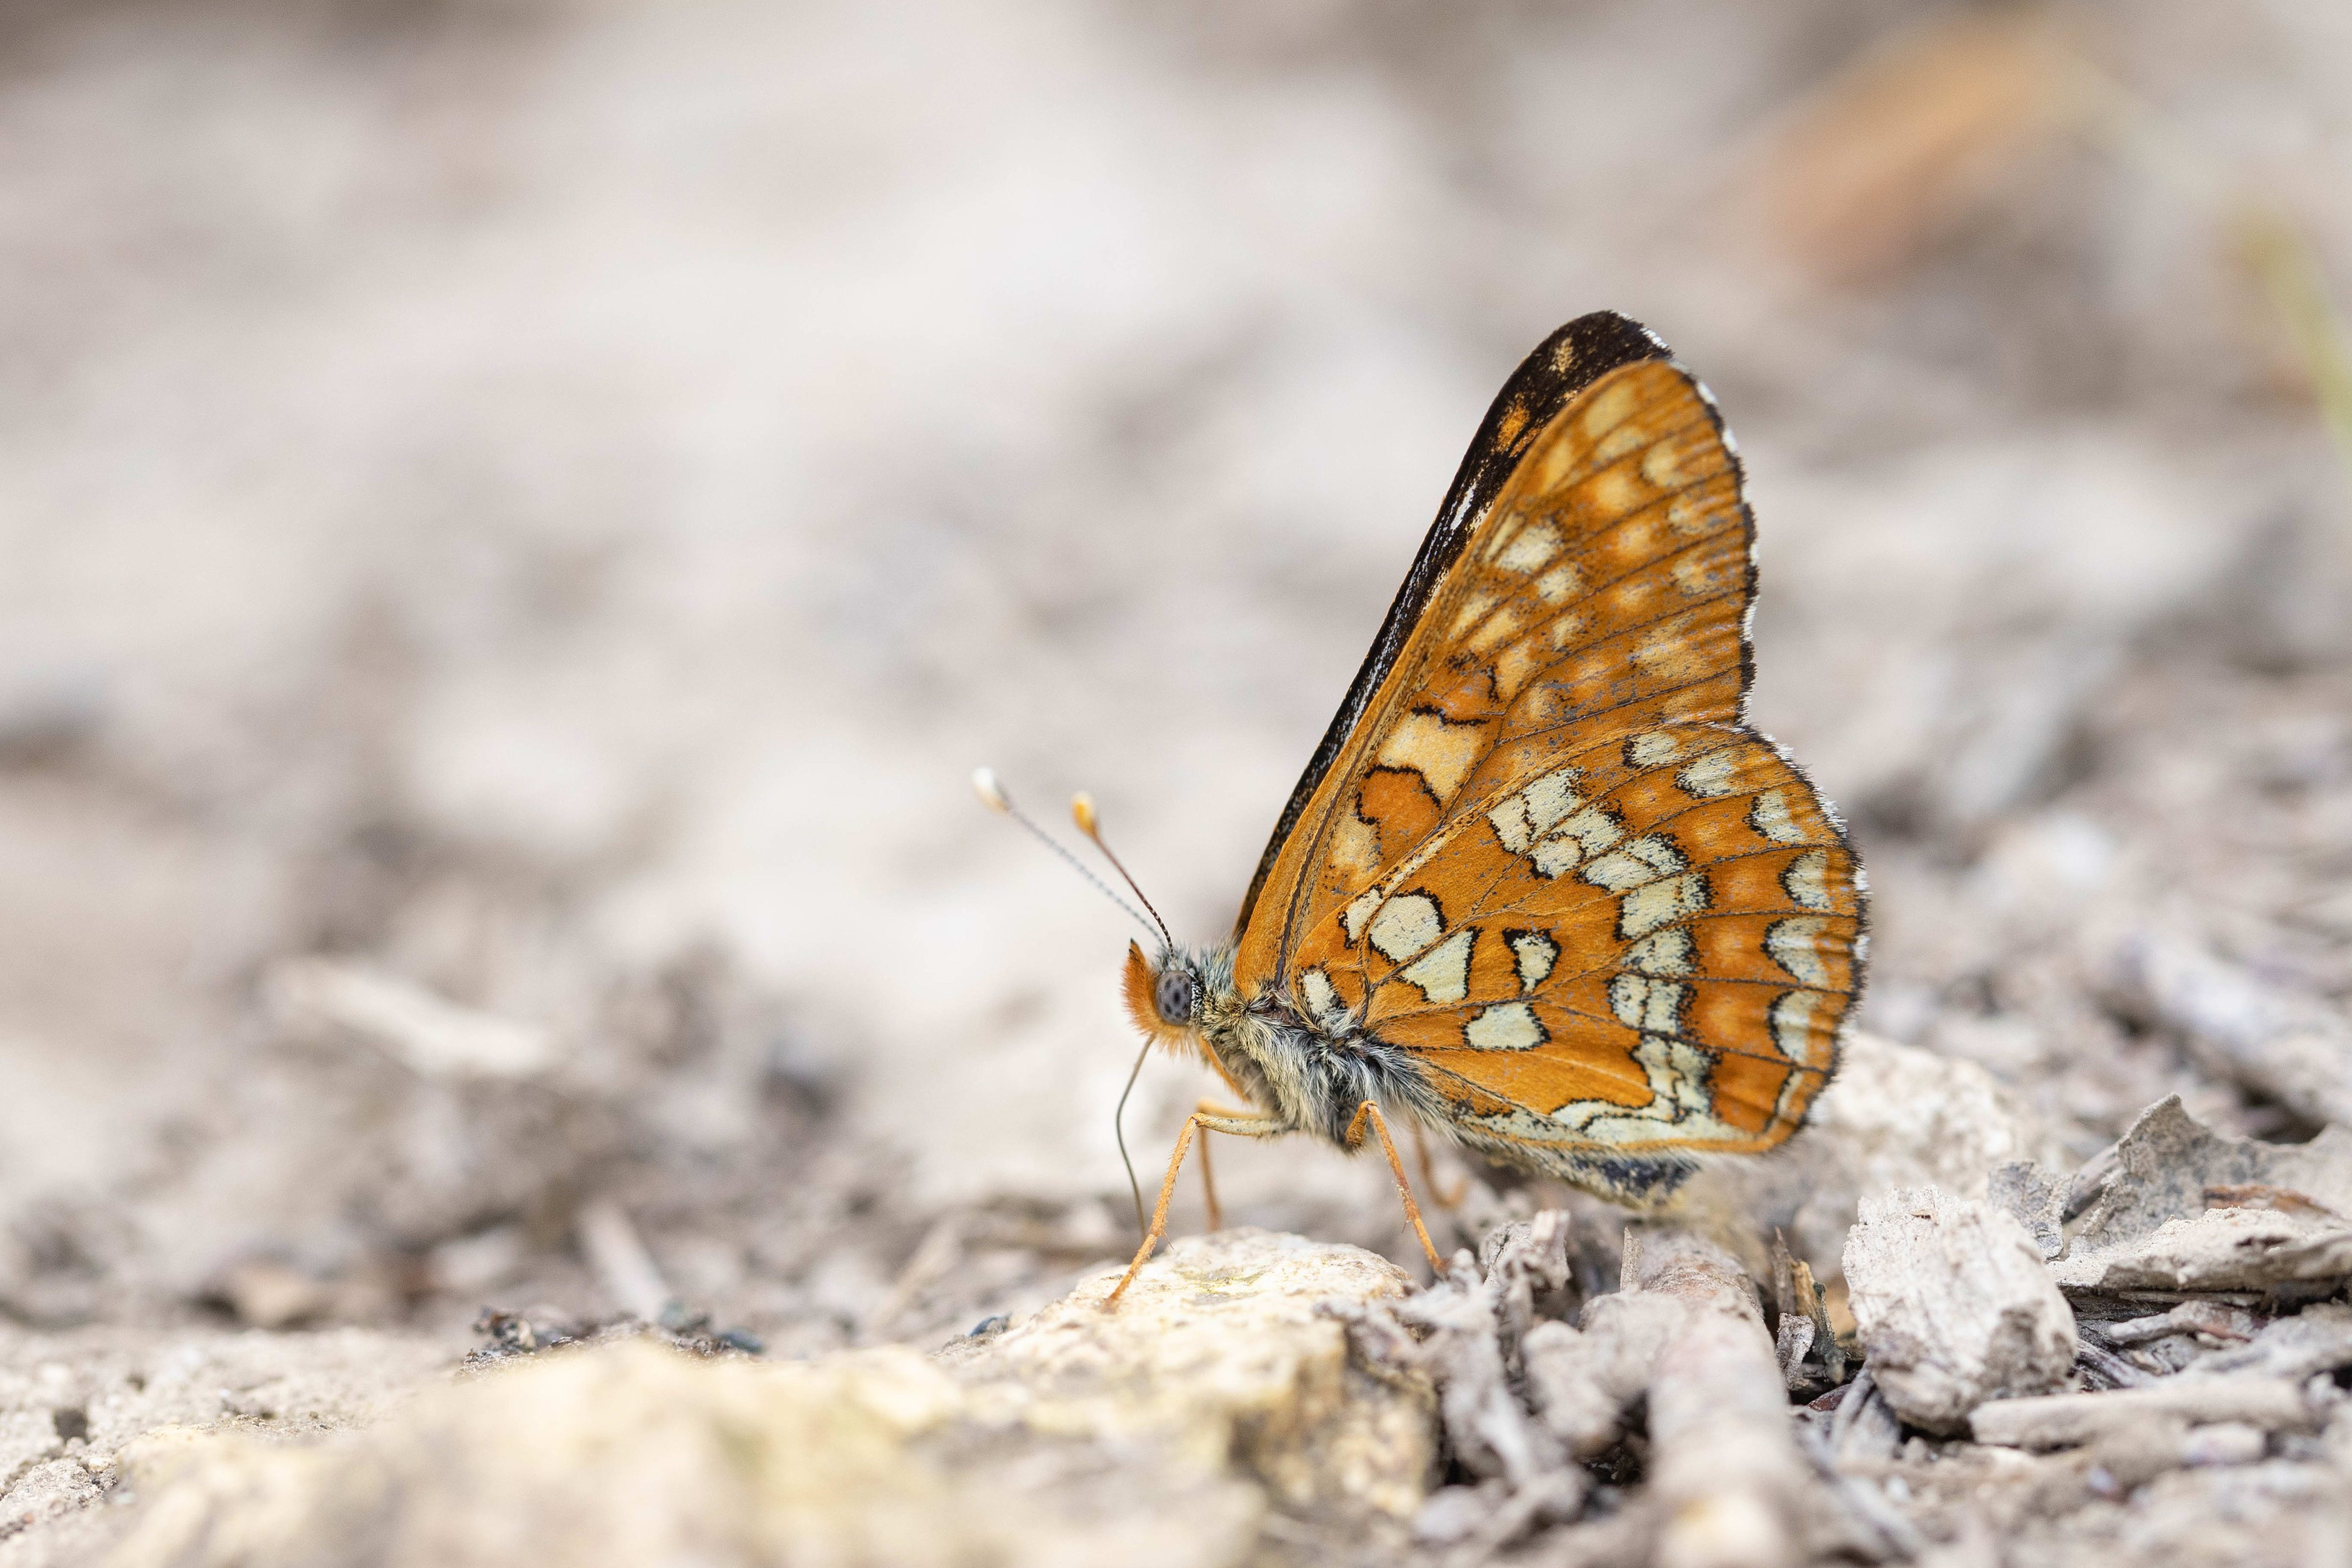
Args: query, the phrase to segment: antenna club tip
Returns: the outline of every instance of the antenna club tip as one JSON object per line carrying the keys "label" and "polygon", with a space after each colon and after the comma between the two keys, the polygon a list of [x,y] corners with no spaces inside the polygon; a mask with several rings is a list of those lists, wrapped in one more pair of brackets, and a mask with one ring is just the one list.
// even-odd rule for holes
{"label": "antenna club tip", "polygon": [[1009,799],[1003,788],[996,773],[992,768],[983,766],[975,768],[971,776],[972,788],[982,803],[989,809],[1001,814],[1009,814],[1011,808]]}
{"label": "antenna club tip", "polygon": [[1096,837],[1098,831],[1098,818],[1093,799],[1088,792],[1080,791],[1074,794],[1071,804],[1072,817],[1079,830],[1090,838]]}

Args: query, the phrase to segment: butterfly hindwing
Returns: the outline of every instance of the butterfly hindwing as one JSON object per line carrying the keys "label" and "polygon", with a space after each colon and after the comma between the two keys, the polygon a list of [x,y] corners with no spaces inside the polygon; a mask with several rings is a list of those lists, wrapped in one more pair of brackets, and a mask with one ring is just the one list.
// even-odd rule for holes
{"label": "butterfly hindwing", "polygon": [[1355,721],[1295,800],[1244,917],[1235,977],[1248,988],[1274,988],[1327,1031],[1361,1030],[1412,1054],[1462,1136],[1569,1175],[1589,1174],[1600,1157],[1769,1148],[1794,1129],[1833,1066],[1836,1032],[1858,988],[1863,911],[1859,869],[1836,821],[1792,764],[1743,723],[1752,532],[1731,447],[1706,392],[1659,350],[1619,361],[1580,386],[1517,447],[1508,474],[1470,514],[1451,517],[1455,537],[1387,663],[1351,694]]}

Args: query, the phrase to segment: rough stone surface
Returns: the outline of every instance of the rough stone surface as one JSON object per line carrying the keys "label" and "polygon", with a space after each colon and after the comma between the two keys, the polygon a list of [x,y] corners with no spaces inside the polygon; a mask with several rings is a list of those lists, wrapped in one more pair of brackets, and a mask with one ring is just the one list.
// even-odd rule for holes
{"label": "rough stone surface", "polygon": [[2055,1275],[2069,1291],[2252,1291],[2352,1276],[2352,1130],[2331,1125],[2305,1145],[2282,1145],[2218,1134],[2192,1118],[2175,1095],[2147,1109],[2109,1153],[2095,1162],[2085,1193],[2088,1207]]}
{"label": "rough stone surface", "polygon": [[[1993,1172],[2013,1163],[2066,1164],[2062,1147],[2040,1119],[1979,1066],[1857,1030],[1846,1039],[1838,1075],[1821,1096],[1806,1129],[1765,1162],[1712,1166],[1692,1180],[1687,1202],[1697,1215],[1738,1215],[1738,1222],[1719,1227],[1729,1242],[1783,1228],[1792,1249],[1825,1284],[1837,1277],[1845,1238],[1863,1197],[1901,1188],[1937,1186],[1956,1193],[1983,1192]],[[1760,1255],[1743,1260],[1759,1270]]]}
{"label": "rough stone surface", "polygon": [[794,1364],[698,1359],[638,1341],[530,1357],[437,1389],[361,1434],[302,1445],[170,1427],[135,1440],[121,1456],[121,1476],[141,1504],[110,1568],[257,1568],[315,1563],[457,1568],[529,1561],[589,1567],[651,1563],[937,1565],[1134,1563],[1177,1568],[1244,1562],[1272,1506],[1394,1521],[1421,1504],[1433,1463],[1433,1396],[1425,1383],[1356,1364],[1343,1324],[1318,1308],[1402,1297],[1409,1282],[1394,1266],[1357,1249],[1244,1230],[1177,1244],[1148,1268],[1115,1312],[1101,1306],[1115,1274],[1103,1274],[1030,1320],[930,1358],[893,1346]]}
{"label": "rough stone surface", "polygon": [[2040,1256],[2046,1260],[2057,1258],[2064,1249],[2063,1212],[2070,1185],[2063,1176],[2030,1162],[2015,1161],[1996,1167],[1987,1181],[1987,1202],[2017,1218],[2032,1239]]}
{"label": "rough stone surface", "polygon": [[2146,1109],[2109,1153],[2085,1167],[2097,1174],[2070,1252],[2074,1255],[2109,1248],[2152,1231],[2168,1220],[2200,1214],[2217,1206],[2266,1207],[2287,1213],[2326,1214],[2352,1224],[2352,1127],[2329,1126],[2305,1144],[2282,1144],[2218,1134],[2190,1115],[2176,1094]]}
{"label": "rough stone surface", "polygon": [[2070,1291],[2260,1291],[2299,1282],[2334,1281],[2352,1277],[2352,1226],[2282,1212],[2231,1208],[2163,1221],[2155,1230],[2108,1248],[2087,1249],[2059,1262],[2054,1278]]}
{"label": "rough stone surface", "polygon": [[940,1362],[964,1386],[972,1409],[989,1419],[1013,1419],[1040,1433],[1108,1441],[1162,1437],[1204,1469],[1235,1459],[1284,1502],[1300,1506],[1361,1506],[1409,1516],[1427,1493],[1434,1463],[1433,1393],[1425,1382],[1373,1374],[1350,1357],[1347,1331],[1328,1306],[1401,1301],[1413,1286],[1396,1264],[1360,1249],[1315,1243],[1300,1237],[1240,1229],[1178,1240],[1152,1260],[1112,1312],[1100,1306],[1118,1275],[1110,1270],[1003,1333],[950,1344]]}
{"label": "rough stone surface", "polygon": [[1988,1401],[2045,1393],[2062,1386],[2074,1366],[2075,1334],[2072,1312],[2043,1265],[2037,1246],[2014,1217],[1979,1200],[1958,1198],[1933,1187],[1900,1191],[1882,1199],[1865,1199],[1843,1255],[1851,1303],[1876,1383],[1904,1421],[1938,1434],[1964,1430],[1971,1411]]}

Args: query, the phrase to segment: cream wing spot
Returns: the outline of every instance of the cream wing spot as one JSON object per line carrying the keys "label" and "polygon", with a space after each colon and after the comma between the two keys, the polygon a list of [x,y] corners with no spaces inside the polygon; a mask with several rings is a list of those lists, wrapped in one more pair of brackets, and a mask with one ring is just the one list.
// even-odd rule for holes
{"label": "cream wing spot", "polygon": [[1539,570],[1558,553],[1562,540],[1555,527],[1546,521],[1535,521],[1528,524],[1505,542],[1494,559],[1498,570],[1525,577]]}
{"label": "cream wing spot", "polygon": [[1710,444],[1691,431],[1662,438],[1646,452],[1642,464],[1643,476],[1660,489],[1679,489],[1704,466],[1706,449]]}
{"label": "cream wing spot", "polygon": [[1654,834],[1629,841],[1622,849],[1594,861],[1580,873],[1584,881],[1612,892],[1624,893],[1687,869],[1688,860],[1665,836]]}
{"label": "cream wing spot", "polygon": [[1822,951],[1822,940],[1828,923],[1811,915],[1778,920],[1767,928],[1763,945],[1767,955],[1791,977],[1811,986],[1828,987],[1832,977]]}
{"label": "cream wing spot", "polygon": [[1604,808],[1591,805],[1568,816],[1552,834],[1535,844],[1529,855],[1537,874],[1553,880],[1585,861],[1608,850],[1624,837],[1621,821]]}
{"label": "cream wing spot", "polygon": [[1812,850],[1797,857],[1783,873],[1780,881],[1790,899],[1801,907],[1826,913],[1834,909],[1829,883],[1829,857],[1825,851]]}
{"label": "cream wing spot", "polygon": [[1637,768],[1656,768],[1674,758],[1680,752],[1680,742],[1675,736],[1664,731],[1650,731],[1632,738],[1625,744],[1625,754],[1629,766]]}
{"label": "cream wing spot", "polygon": [[1815,1016],[1827,998],[1817,991],[1791,990],[1776,998],[1768,1012],[1774,1042],[1785,1057],[1793,1061],[1803,1062],[1811,1059]]}
{"label": "cream wing spot", "polygon": [[1573,869],[1582,859],[1582,852],[1572,837],[1556,837],[1544,840],[1536,845],[1530,856],[1533,867],[1538,875],[1548,880],[1556,878]]}
{"label": "cream wing spot", "polygon": [[1708,1055],[1691,1044],[1659,1034],[1647,1034],[1634,1054],[1649,1075],[1654,1093],[1673,1107],[1672,1119],[1677,1122],[1708,1117],[1712,1101],[1707,1082],[1713,1064]]}
{"label": "cream wing spot", "polygon": [[1589,483],[1588,493],[1598,514],[1606,518],[1619,517],[1637,508],[1642,497],[1643,487],[1639,479],[1629,471],[1612,468],[1601,472]]}
{"label": "cream wing spot", "polygon": [[1543,667],[1543,660],[1528,640],[1523,639],[1504,650],[1496,659],[1493,673],[1496,695],[1503,702],[1509,703]]}
{"label": "cream wing spot", "polygon": [[1311,967],[1302,972],[1299,977],[1301,996],[1311,1019],[1328,1029],[1335,1029],[1347,1020],[1348,1014],[1327,974],[1320,967]]}
{"label": "cream wing spot", "polygon": [[1380,865],[1378,829],[1353,810],[1343,812],[1330,841],[1329,859],[1333,865],[1347,873],[1350,883],[1360,883],[1372,874]]}
{"label": "cream wing spot", "polygon": [[1523,625],[1523,615],[1517,608],[1507,605],[1494,612],[1462,645],[1468,652],[1489,656],[1496,648],[1517,637]]}
{"label": "cream wing spot", "polygon": [[1417,773],[1439,805],[1449,803],[1484,749],[1486,727],[1482,725],[1451,725],[1438,713],[1416,709],[1405,715],[1383,740],[1376,758],[1380,766]]}
{"label": "cream wing spot", "polygon": [[1493,1004],[1484,1009],[1463,1027],[1465,1042],[1471,1050],[1514,1052],[1534,1049],[1549,1038],[1529,1004],[1520,1001]]}
{"label": "cream wing spot", "polygon": [[1794,814],[1786,791],[1780,789],[1763,790],[1754,800],[1748,814],[1749,824],[1759,835],[1773,842],[1788,845],[1801,844],[1809,840],[1806,829]]}
{"label": "cream wing spot", "polygon": [[1364,925],[1381,907],[1383,896],[1382,889],[1375,887],[1360,895],[1348,905],[1342,915],[1342,923],[1351,945],[1362,941]]}
{"label": "cream wing spot", "polygon": [[1549,832],[1562,817],[1583,803],[1573,786],[1582,776],[1579,768],[1559,768],[1531,782],[1517,794],[1507,797],[1487,813],[1500,841],[1512,854],[1527,853],[1534,838]]}
{"label": "cream wing spot", "polygon": [[1624,894],[1620,901],[1619,936],[1625,939],[1641,936],[1705,911],[1711,898],[1703,874],[1687,873],[1637,888]]}
{"label": "cream wing spot", "polygon": [[1622,839],[1623,830],[1621,821],[1604,807],[1593,806],[1576,811],[1561,822],[1558,832],[1575,841],[1585,855],[1595,855],[1606,851]]}
{"label": "cream wing spot", "polygon": [[1476,932],[1475,927],[1465,927],[1436,946],[1410,966],[1399,971],[1401,977],[1420,988],[1430,1004],[1447,1005],[1462,1001],[1468,993],[1469,970]]}
{"label": "cream wing spot", "polygon": [[1532,827],[1524,796],[1516,795],[1505,798],[1486,814],[1504,847],[1514,854],[1527,853],[1532,840]]}
{"label": "cream wing spot", "polygon": [[1509,932],[1507,939],[1513,954],[1523,992],[1532,992],[1548,977],[1557,962],[1560,950],[1558,943],[1544,932]]}
{"label": "cream wing spot", "polygon": [[1626,968],[1651,975],[1688,976],[1696,968],[1696,944],[1688,930],[1675,928],[1655,933],[1628,946],[1622,961]]}
{"label": "cream wing spot", "polygon": [[1425,894],[1412,893],[1389,899],[1369,923],[1369,935],[1372,946],[1393,963],[1401,963],[1433,944],[1444,934],[1442,914],[1434,898]]}
{"label": "cream wing spot", "polygon": [[1573,767],[1555,770],[1531,782],[1523,791],[1530,825],[1537,833],[1546,832],[1582,804],[1582,798],[1573,787],[1581,779],[1581,770]]}
{"label": "cream wing spot", "polygon": [[1675,1033],[1680,1027],[1680,1015],[1688,988],[1681,984],[1630,974],[1620,974],[1611,980],[1609,991],[1612,1010],[1620,1021],[1630,1028],[1655,1033]]}
{"label": "cream wing spot", "polygon": [[1467,594],[1448,633],[1448,640],[1457,639],[1476,623],[1500,601],[1500,594],[1489,590],[1481,590]]}
{"label": "cream wing spot", "polygon": [[1564,604],[1581,595],[1585,588],[1585,580],[1574,562],[1561,562],[1536,580],[1535,589],[1538,598],[1548,604],[1556,605]]}
{"label": "cream wing spot", "polygon": [[1584,432],[1589,438],[1600,438],[1632,416],[1638,405],[1639,394],[1632,385],[1622,382],[1607,388],[1593,399],[1583,416]]}
{"label": "cream wing spot", "polygon": [[1715,798],[1730,792],[1737,785],[1738,769],[1736,757],[1727,747],[1706,753],[1682,768],[1675,778],[1676,786],[1685,793],[1697,798]]}

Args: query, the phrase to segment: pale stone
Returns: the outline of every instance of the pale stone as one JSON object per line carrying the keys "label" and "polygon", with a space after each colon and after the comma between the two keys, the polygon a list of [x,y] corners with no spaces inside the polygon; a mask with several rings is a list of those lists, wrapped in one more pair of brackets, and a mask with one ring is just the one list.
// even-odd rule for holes
{"label": "pale stone", "polygon": [[2087,1210],[2065,1256],[2054,1267],[2059,1282],[2072,1292],[2160,1290],[2259,1291],[2352,1275],[2352,1131],[2331,1125],[2305,1145],[2276,1145],[2219,1134],[2190,1118],[2176,1094],[2146,1110],[2119,1142],[2093,1162],[2076,1186]]}
{"label": "pale stone", "polygon": [[1115,1310],[1099,1305],[1118,1276],[1110,1270],[1002,1334],[950,1347],[941,1359],[965,1385],[975,1410],[1015,1416],[1038,1431],[1116,1439],[1140,1433],[1168,1434],[1195,1461],[1213,1468],[1234,1456],[1285,1501],[1299,1504],[1356,1504],[1405,1518],[1423,1503],[1435,1462],[1434,1394],[1424,1383],[1377,1376],[1352,1362],[1344,1324],[1319,1310],[1328,1301],[1400,1301],[1412,1291],[1412,1281],[1390,1260],[1360,1249],[1244,1228],[1175,1242],[1147,1265]]}
{"label": "pale stone", "polygon": [[[1982,1193],[1994,1171],[2016,1161],[2068,1166],[2063,1147],[2036,1116],[1977,1065],[1854,1030],[1843,1040],[1838,1073],[1819,1097],[1807,1124],[1783,1148],[1760,1160],[1712,1165],[1687,1183],[1685,1203],[1694,1222],[1736,1245],[1780,1228],[1824,1286],[1838,1277],[1843,1245],[1862,1198],[1902,1188],[1935,1186],[1955,1193]],[[1744,1260],[1755,1272],[1768,1266],[1759,1249]]]}
{"label": "pale stone", "polygon": [[140,1503],[110,1568],[260,1568],[329,1561],[404,1568],[487,1568],[523,1561],[568,1568],[688,1561],[716,1565],[1131,1565],[1141,1568],[1209,1568],[1249,1560],[1270,1503],[1360,1518],[1399,1536],[1425,1496],[1434,1465],[1433,1396],[1425,1381],[1364,1367],[1327,1301],[1360,1306],[1405,1295],[1411,1283],[1392,1264],[1356,1249],[1243,1230],[1177,1243],[1145,1270],[1115,1310],[1103,1305],[1117,1271],[1103,1272],[1031,1319],[932,1358],[892,1346],[797,1364],[695,1359],[643,1341],[551,1353],[430,1391],[360,1434],[309,1444],[168,1428],[126,1445],[114,1468]]}
{"label": "pale stone", "polygon": [[1941,1434],[1964,1430],[1971,1411],[1990,1400],[2048,1393],[2063,1385],[2074,1366],[2075,1336],[2072,1312],[2043,1264],[2038,1248],[2014,1215],[1929,1186],[1864,1200],[1843,1256],[1850,1301],[1877,1385],[1906,1423]]}

